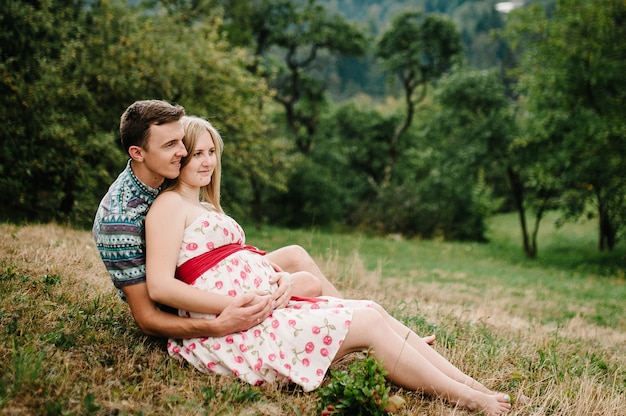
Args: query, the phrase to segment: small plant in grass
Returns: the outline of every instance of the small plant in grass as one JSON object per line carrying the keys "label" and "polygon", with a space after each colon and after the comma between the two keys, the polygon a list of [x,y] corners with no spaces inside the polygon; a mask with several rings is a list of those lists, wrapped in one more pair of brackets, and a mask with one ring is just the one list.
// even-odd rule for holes
{"label": "small plant in grass", "polygon": [[341,415],[359,416],[360,415],[385,416],[390,413],[394,413],[406,402],[399,396],[390,396],[390,388],[387,384],[385,378],[386,372],[375,358],[365,354],[352,362],[347,370],[330,370],[331,379],[329,383],[317,391],[319,399],[318,410],[320,416]]}

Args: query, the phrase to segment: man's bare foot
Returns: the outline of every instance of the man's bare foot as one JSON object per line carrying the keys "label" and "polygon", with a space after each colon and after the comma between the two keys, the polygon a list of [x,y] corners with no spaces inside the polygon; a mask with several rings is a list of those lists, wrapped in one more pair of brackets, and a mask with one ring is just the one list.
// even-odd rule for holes
{"label": "man's bare foot", "polygon": [[484,416],[497,416],[506,413],[511,409],[510,396],[502,393],[488,394],[476,391],[473,395],[472,399],[467,403],[458,403],[473,411],[478,411],[482,412]]}

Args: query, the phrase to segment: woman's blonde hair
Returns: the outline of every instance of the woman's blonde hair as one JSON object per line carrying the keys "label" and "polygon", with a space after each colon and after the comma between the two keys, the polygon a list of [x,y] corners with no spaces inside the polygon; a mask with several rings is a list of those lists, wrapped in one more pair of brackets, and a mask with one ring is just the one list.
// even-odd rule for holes
{"label": "woman's blonde hair", "polygon": [[[208,121],[202,118],[194,116],[184,116],[180,119],[184,129],[184,135],[183,142],[188,153],[188,155],[181,160],[181,170],[188,163],[198,138],[202,135],[207,132],[211,135],[215,148],[217,162],[211,178],[210,184],[202,187],[200,196],[202,201],[206,201],[212,204],[218,212],[223,212],[220,203],[221,169],[221,157],[224,147],[223,140],[215,127]],[[178,178],[174,179],[166,180],[163,186],[163,191],[174,188],[178,183]]]}

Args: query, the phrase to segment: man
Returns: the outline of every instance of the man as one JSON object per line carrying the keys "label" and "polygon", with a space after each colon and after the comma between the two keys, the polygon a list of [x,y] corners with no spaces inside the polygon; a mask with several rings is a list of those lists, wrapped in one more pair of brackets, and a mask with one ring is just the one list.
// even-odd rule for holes
{"label": "man", "polygon": [[[184,134],[180,119],[185,113],[183,107],[158,100],[135,101],[121,116],[120,128],[121,140],[130,157],[126,167],[110,187],[100,204],[94,220],[93,233],[100,255],[120,296],[127,302],[138,326],[146,335],[177,338],[187,338],[209,336],[217,337],[248,329],[270,314],[275,304],[280,304],[289,299],[291,289],[289,284],[282,284],[280,274],[276,277],[279,288],[274,296],[250,293],[239,297],[214,320],[183,318],[163,310],[150,299],[146,286],[145,263],[144,219],[165,178],[174,178],[179,175],[181,159],[187,154],[182,141]],[[340,296],[338,292],[322,273],[313,260],[302,247],[294,245],[282,248],[267,254],[267,259],[279,268],[288,272],[306,270],[319,278],[324,295]]]}

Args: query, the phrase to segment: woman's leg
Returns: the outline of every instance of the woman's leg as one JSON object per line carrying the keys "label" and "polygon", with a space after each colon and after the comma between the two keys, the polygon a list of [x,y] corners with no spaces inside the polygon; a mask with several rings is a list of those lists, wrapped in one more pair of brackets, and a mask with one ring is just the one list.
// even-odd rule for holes
{"label": "woman's leg", "polygon": [[495,393],[470,376],[464,373],[442,356],[425,342],[423,338],[420,337],[407,327],[390,315],[379,305],[375,303],[374,307],[388,323],[395,332],[406,340],[406,342],[424,356],[427,360],[441,371],[450,377],[479,391],[491,394]]}
{"label": "woman's leg", "polygon": [[302,247],[298,245],[290,245],[273,251],[266,254],[266,258],[279,266],[285,271],[292,273],[300,271],[306,271],[312,274],[319,279],[322,286],[321,295],[342,298],[341,294],[322,272],[318,266],[306,250]]}
{"label": "woman's leg", "polygon": [[389,325],[387,318],[374,308],[360,308],[355,310],[349,332],[340,349],[336,359],[350,352],[360,351],[371,347],[375,356],[380,359],[390,381],[402,387],[416,391],[422,391],[428,394],[441,397],[453,403],[471,410],[481,411],[487,416],[493,416],[502,414],[510,409],[508,397],[502,394],[490,394],[473,389],[467,385],[454,379],[442,371],[409,343]]}

